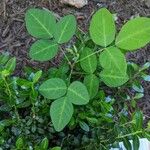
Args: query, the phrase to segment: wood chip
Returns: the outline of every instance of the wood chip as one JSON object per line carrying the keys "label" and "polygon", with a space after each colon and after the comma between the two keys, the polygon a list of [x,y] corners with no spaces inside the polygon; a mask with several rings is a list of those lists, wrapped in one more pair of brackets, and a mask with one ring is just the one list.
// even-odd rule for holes
{"label": "wood chip", "polygon": [[61,3],[66,4],[73,6],[77,8],[81,8],[89,3],[88,2],[87,0],[60,0]]}

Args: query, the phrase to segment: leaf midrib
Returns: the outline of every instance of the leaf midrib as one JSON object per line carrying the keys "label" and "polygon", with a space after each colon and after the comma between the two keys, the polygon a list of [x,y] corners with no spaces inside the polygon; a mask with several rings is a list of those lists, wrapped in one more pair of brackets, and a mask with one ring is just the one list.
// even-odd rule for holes
{"label": "leaf midrib", "polygon": [[39,18],[35,18],[37,17],[33,15],[35,14],[29,13],[38,23],[51,37],[52,35],[48,30],[40,21],[40,20],[37,19]]}
{"label": "leaf midrib", "polygon": [[62,104],[61,110],[59,114],[60,114],[59,117],[60,115],[58,123],[58,127],[60,130],[62,119],[63,119],[62,115],[63,117],[63,113],[65,109],[65,107],[67,103],[67,97],[65,97],[63,101],[63,106]]}
{"label": "leaf midrib", "polygon": [[91,95],[92,91],[92,89],[93,85],[92,87],[93,83],[92,85],[93,81],[93,77],[91,75],[90,86],[90,90],[89,90]]}
{"label": "leaf midrib", "polygon": [[87,100],[83,97],[83,96],[79,94],[75,91],[69,88],[68,87],[68,91],[72,92],[76,95],[81,98],[85,101]]}
{"label": "leaf midrib", "polygon": [[[113,56],[107,48],[106,51],[108,52],[108,56],[109,54],[114,63],[116,67],[117,69],[118,67],[119,72],[122,73],[123,72],[121,68],[120,69],[120,65],[117,64]],[[110,62],[110,66],[114,66],[111,64]]]}
{"label": "leaf midrib", "polygon": [[120,44],[120,43],[125,41],[131,38],[133,38],[137,35],[143,33],[141,32],[145,32],[149,30],[150,30],[150,27],[148,28],[144,30],[144,29],[139,31],[138,33],[138,31],[128,35],[127,37],[121,40],[116,42],[116,45]]}
{"label": "leaf midrib", "polygon": [[124,76],[120,77],[122,76],[112,75],[108,75],[104,74],[106,75],[102,74],[100,75],[103,77],[108,77],[116,79],[127,79],[127,76]]}
{"label": "leaf midrib", "polygon": [[103,28],[102,26],[103,32],[104,42],[103,40],[104,43],[105,48],[106,46],[106,33],[105,29],[106,31],[105,24],[105,20],[103,16],[103,13],[102,16],[102,22]]}
{"label": "leaf midrib", "polygon": [[[57,45],[58,44],[52,44],[54,45],[50,45],[46,47],[43,49],[41,49],[41,50],[34,53],[32,54],[35,55],[36,55],[48,49]],[[39,48],[40,48],[40,47],[39,46]]]}
{"label": "leaf midrib", "polygon": [[67,88],[61,87],[58,87],[54,88],[49,88],[43,89],[42,87],[41,91],[54,91],[61,90],[65,90]]}
{"label": "leaf midrib", "polygon": [[[87,59],[89,66],[90,72],[92,73],[93,72],[91,62],[91,58],[89,56]],[[88,55],[88,51],[86,51],[87,56]]]}
{"label": "leaf midrib", "polygon": [[63,34],[64,34],[67,27],[69,23],[70,19],[69,18],[65,25],[61,33],[59,38],[58,43],[61,41]]}

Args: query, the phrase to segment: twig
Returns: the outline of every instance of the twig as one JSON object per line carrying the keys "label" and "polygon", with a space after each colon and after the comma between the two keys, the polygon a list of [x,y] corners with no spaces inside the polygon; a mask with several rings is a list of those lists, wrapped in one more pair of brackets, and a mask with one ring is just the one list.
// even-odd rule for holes
{"label": "twig", "polygon": [[6,19],[6,1],[4,0],[3,3],[3,9],[4,19]]}

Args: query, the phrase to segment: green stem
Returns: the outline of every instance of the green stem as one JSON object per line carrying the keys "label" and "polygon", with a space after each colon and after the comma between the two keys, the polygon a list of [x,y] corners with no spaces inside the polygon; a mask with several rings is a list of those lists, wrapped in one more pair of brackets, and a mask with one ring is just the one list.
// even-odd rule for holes
{"label": "green stem", "polygon": [[69,82],[70,83],[73,72],[74,67],[75,63],[74,63],[71,65],[71,69],[68,80]]}
{"label": "green stem", "polygon": [[75,71],[71,73],[74,75],[87,75],[87,73],[81,72],[75,72]]}
{"label": "green stem", "polygon": [[130,78],[131,79],[127,82],[129,83],[133,83],[134,81],[142,71],[143,70],[138,70],[138,72],[134,74],[134,76]]}
{"label": "green stem", "polygon": [[[107,48],[103,48],[99,50],[94,52],[94,53],[91,54],[83,58],[78,60],[78,61],[75,62],[78,63],[94,55],[98,53],[103,51],[103,50]],[[113,45],[109,47],[114,47],[116,45]]]}
{"label": "green stem", "polygon": [[[11,89],[10,91],[9,84],[7,82],[6,78],[4,77],[3,76],[3,81],[4,81],[7,93],[8,93],[9,99],[10,104],[12,104],[11,102],[12,98]],[[18,121],[19,122],[20,122],[20,118],[17,108],[15,104],[13,104],[13,105],[16,117]]]}
{"label": "green stem", "polygon": [[[37,114],[35,113],[35,104],[34,103],[33,100],[32,100],[32,113],[33,113],[33,118],[35,118],[35,114]],[[31,89],[32,89],[32,93],[34,93],[34,84],[32,83]],[[32,98],[31,98],[32,99]]]}
{"label": "green stem", "polygon": [[6,88],[6,90],[9,96],[9,100],[11,101],[11,97],[12,97],[11,91],[5,77],[3,77],[3,80],[5,84]]}
{"label": "green stem", "polygon": [[143,70],[138,70],[137,73],[135,73],[133,77],[131,77],[127,83],[127,84],[124,85],[121,89],[116,92],[115,97],[118,95],[120,95],[121,92],[125,89],[126,89],[127,86],[125,85],[127,85],[134,82],[134,81],[142,71]]}
{"label": "green stem", "polygon": [[125,126],[129,124],[129,125],[135,123],[132,121],[119,125],[121,126]]}
{"label": "green stem", "polygon": [[68,63],[71,67],[71,63],[69,59],[62,48],[60,46],[60,49],[68,62]]}
{"label": "green stem", "polygon": [[121,136],[119,136],[115,139],[120,139],[134,135],[141,133],[143,132],[141,131],[137,131],[135,132]]}
{"label": "green stem", "polygon": [[16,106],[15,104],[14,106],[15,114],[18,121],[19,122],[20,122],[20,118],[17,107]]}
{"label": "green stem", "polygon": [[63,54],[68,62],[68,64],[69,64],[71,69],[68,80],[70,84],[70,82],[73,71],[75,63],[72,64],[67,56],[62,48],[60,47],[61,50]]}

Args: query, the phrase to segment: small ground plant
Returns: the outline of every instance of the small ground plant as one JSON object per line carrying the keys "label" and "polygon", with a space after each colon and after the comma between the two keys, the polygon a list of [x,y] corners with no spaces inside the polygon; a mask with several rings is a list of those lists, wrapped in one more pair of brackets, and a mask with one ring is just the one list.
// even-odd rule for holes
{"label": "small ground plant", "polygon": [[[11,76],[15,68],[16,58],[11,58],[6,54],[1,55],[0,66],[0,97],[1,103],[0,112],[2,112],[2,119],[0,123],[1,138],[0,141],[2,148],[48,150],[46,149],[58,150],[62,149],[66,150],[73,149],[95,149],[106,150],[115,147],[119,147],[119,142],[122,140],[127,150],[132,149],[129,140],[133,140],[134,149],[138,150],[139,144],[139,138],[144,137],[150,139],[150,122],[144,126],[143,119],[143,114],[138,107],[137,101],[144,96],[144,90],[141,84],[141,80],[150,81],[150,76],[148,73],[150,63],[148,62],[141,67],[132,62],[127,62],[125,55],[129,52],[146,46],[150,41],[150,19],[145,17],[138,17],[127,22],[117,34],[115,22],[112,14],[107,9],[103,8],[94,13],[90,23],[89,33],[85,33],[77,27],[76,18],[72,15],[68,15],[58,20],[53,13],[47,10],[35,9],[29,9],[25,16],[26,27],[29,33],[37,39],[32,45],[30,49],[29,56],[36,61],[48,61],[55,57],[59,51],[63,53],[64,57],[58,67],[52,67],[46,72],[36,69],[25,67],[25,78]],[[70,41],[74,35],[75,39],[65,50],[61,45]],[[4,114],[7,114],[7,118]]]}

